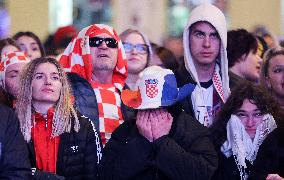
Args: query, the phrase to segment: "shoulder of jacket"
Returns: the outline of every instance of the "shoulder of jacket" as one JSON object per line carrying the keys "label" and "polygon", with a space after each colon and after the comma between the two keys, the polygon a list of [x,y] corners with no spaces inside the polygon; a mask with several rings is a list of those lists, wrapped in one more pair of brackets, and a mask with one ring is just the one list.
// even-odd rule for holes
{"label": "shoulder of jacket", "polygon": [[178,119],[177,123],[182,123],[182,126],[178,126],[178,127],[183,128],[185,128],[185,131],[189,131],[194,132],[197,136],[197,134],[202,135],[200,134],[207,135],[209,134],[209,129],[204,126],[196,119],[194,117],[183,111],[178,117]]}

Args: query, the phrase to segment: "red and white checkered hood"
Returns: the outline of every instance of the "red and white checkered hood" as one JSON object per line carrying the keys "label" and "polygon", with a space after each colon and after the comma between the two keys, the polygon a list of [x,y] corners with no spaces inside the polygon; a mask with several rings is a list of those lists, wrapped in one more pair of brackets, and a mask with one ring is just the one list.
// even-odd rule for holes
{"label": "red and white checkered hood", "polygon": [[0,71],[0,79],[2,87],[5,88],[5,75],[7,67],[8,67],[13,64],[20,63],[26,63],[30,62],[30,59],[26,56],[24,52],[19,51],[16,51],[5,54],[2,58],[1,56]]}
{"label": "red and white checkered hood", "polygon": [[113,38],[117,40],[118,44],[118,49],[117,47],[118,52],[117,63],[113,73],[112,81],[116,88],[122,90],[126,80],[128,72],[127,63],[125,54],[122,43],[116,31],[112,27],[102,24],[95,24],[85,28],[80,31],[76,37],[74,37],[65,50],[59,61],[62,66],[66,72],[73,72],[77,73],[82,77],[86,79],[91,83],[92,77],[92,62],[91,58],[89,42],[89,38],[100,34],[105,33],[109,35]]}

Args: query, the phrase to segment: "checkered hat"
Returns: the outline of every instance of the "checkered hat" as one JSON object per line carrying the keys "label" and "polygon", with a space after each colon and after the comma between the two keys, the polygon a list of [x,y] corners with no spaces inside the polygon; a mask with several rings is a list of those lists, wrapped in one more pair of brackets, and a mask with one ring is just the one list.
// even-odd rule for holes
{"label": "checkered hat", "polygon": [[1,59],[0,68],[0,80],[2,87],[6,88],[5,87],[5,82],[4,84],[5,78],[5,74],[7,67],[8,67],[13,64],[20,63],[26,63],[30,62],[30,59],[26,56],[24,52],[16,51],[5,54]]}
{"label": "checkered hat", "polygon": [[169,106],[174,104],[184,98],[192,92],[194,88],[194,84],[187,84],[180,88],[177,87],[176,79],[173,72],[168,69],[164,69],[158,66],[151,66],[142,71],[140,77],[137,82],[138,87],[137,91],[128,90],[123,90],[121,94],[121,98],[124,104],[135,109],[152,109]]}

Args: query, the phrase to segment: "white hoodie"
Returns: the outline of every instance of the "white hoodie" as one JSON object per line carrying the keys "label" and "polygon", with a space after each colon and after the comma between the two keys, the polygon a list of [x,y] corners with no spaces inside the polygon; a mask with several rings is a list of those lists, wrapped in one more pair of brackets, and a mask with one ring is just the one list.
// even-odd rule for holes
{"label": "white hoodie", "polygon": [[[228,66],[227,54],[226,50],[227,42],[227,30],[225,17],[223,13],[216,7],[208,3],[204,3],[195,8],[191,13],[188,23],[185,29],[184,28],[183,38],[184,52],[185,56],[184,60],[185,62],[185,66],[187,70],[191,75],[193,79],[197,84],[197,85],[193,93],[192,102],[196,118],[197,116],[197,111],[201,111],[196,109],[197,103],[199,107],[201,104],[205,106],[209,102],[205,102],[204,97],[204,93],[200,84],[194,63],[192,57],[190,50],[189,37],[190,29],[191,25],[197,22],[207,22],[214,26],[219,35],[221,40],[220,55],[220,59],[217,60],[220,70],[218,74],[220,81],[219,83],[213,80],[214,87],[218,93],[224,103],[230,93],[229,85]],[[205,112],[198,112],[198,115],[203,114],[203,117]],[[204,124],[203,120],[198,119],[200,123]],[[210,102],[212,98],[209,98]]]}

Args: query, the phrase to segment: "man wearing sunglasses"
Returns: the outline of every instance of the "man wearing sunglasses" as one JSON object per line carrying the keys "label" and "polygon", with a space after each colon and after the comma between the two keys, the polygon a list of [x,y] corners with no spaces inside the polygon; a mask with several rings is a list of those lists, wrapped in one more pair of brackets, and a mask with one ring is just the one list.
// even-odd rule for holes
{"label": "man wearing sunglasses", "polygon": [[113,38],[109,35],[104,33],[97,36],[89,38],[90,53],[92,62],[92,80],[95,80],[99,82],[104,83],[111,84],[112,82],[112,77],[113,71],[117,62],[118,47],[118,43],[115,38]]}
{"label": "man wearing sunglasses", "polygon": [[73,89],[73,93],[75,97],[75,103],[80,112],[91,119],[100,131],[100,133],[103,145],[105,145],[110,138],[112,133],[123,121],[128,111],[121,103],[120,94],[121,91],[125,85],[125,81],[127,77],[128,72],[126,59],[122,43],[115,30],[109,26],[101,24],[95,24],[81,30],[68,46],[60,59],[60,62],[67,72],[73,72],[68,75],[70,81]]}

